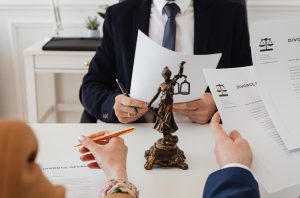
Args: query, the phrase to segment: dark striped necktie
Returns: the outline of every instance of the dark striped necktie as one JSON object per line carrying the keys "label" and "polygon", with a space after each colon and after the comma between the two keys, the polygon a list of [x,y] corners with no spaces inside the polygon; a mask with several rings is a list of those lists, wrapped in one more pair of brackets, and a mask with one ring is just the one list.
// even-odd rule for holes
{"label": "dark striped necktie", "polygon": [[172,4],[166,4],[163,9],[165,12],[168,18],[165,27],[163,41],[162,46],[171,50],[175,51],[176,33],[176,23],[175,18],[176,16],[180,10],[179,6],[175,3],[170,3]]}

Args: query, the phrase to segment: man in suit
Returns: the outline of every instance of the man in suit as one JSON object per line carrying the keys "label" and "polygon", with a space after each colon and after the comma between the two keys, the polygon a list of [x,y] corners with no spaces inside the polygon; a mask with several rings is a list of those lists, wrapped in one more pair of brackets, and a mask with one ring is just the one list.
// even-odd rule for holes
{"label": "man in suit", "polygon": [[[130,91],[131,80],[137,36],[138,29],[148,35],[151,39],[169,49],[189,54],[204,54],[221,53],[223,54],[217,68],[239,67],[252,65],[249,37],[245,7],[240,3],[228,0],[177,0],[173,1],[169,0],[129,0],[112,6],[108,8],[103,29],[103,38],[101,47],[98,48],[96,54],[91,62],[89,70],[84,78],[80,91],[80,99],[87,112],[96,118],[106,122],[120,122],[125,123],[137,121],[145,122],[145,116],[141,117],[148,111],[146,101],[141,101],[122,95],[116,84],[115,78],[124,83],[126,89]],[[190,120],[190,121],[203,124],[208,122],[216,111],[216,107],[211,94],[207,91],[203,96],[199,95],[199,100],[178,104],[174,104],[173,109],[178,115],[182,115]],[[130,106],[136,107],[139,113],[136,113]]]}
{"label": "man in suit", "polygon": [[241,198],[239,197],[248,198],[256,198],[260,197],[259,190],[257,182],[252,174],[250,167],[252,162],[252,154],[251,149],[247,141],[241,137],[238,131],[232,131],[228,136],[220,124],[220,117],[218,112],[213,117],[211,122],[211,126],[213,133],[215,141],[215,153],[216,159],[221,169],[209,175],[208,179],[207,179],[203,194],[203,198],[211,198],[232,197]]}

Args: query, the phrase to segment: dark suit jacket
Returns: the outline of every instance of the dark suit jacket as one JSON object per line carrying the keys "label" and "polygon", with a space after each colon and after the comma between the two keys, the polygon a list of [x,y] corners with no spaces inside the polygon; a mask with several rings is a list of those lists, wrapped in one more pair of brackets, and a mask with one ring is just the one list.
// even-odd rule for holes
{"label": "dark suit jacket", "polygon": [[[103,29],[103,37],[102,44],[97,50],[96,54],[92,60],[88,72],[85,76],[80,91],[80,100],[87,111],[92,116],[105,122],[118,122],[114,112],[113,107],[115,100],[115,96],[121,93],[117,86],[115,79],[123,82],[127,90],[130,91],[131,80],[138,29],[142,30],[146,34],[148,34],[149,22],[152,0],[129,0],[112,6],[107,9],[106,17]],[[245,7],[241,4],[227,0],[194,0],[195,29],[194,38],[194,54],[204,54],[221,53],[223,54],[219,63],[218,68],[238,67],[252,65],[251,53],[249,41],[249,37]]]}
{"label": "dark suit jacket", "polygon": [[203,194],[203,198],[258,198],[260,197],[258,185],[255,179],[252,174],[248,170],[241,168],[234,167],[222,169],[211,174],[208,178],[206,182]]}

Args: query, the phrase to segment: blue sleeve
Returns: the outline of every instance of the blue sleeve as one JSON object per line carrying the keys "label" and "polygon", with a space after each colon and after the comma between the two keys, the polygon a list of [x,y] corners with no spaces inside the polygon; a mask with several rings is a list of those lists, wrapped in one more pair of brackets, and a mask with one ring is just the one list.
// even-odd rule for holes
{"label": "blue sleeve", "polygon": [[205,185],[203,194],[203,198],[259,198],[260,196],[259,191],[258,184],[254,177],[253,177],[252,173],[245,169],[236,167],[231,167],[233,168],[228,168],[222,169],[211,174],[208,178]]}
{"label": "blue sleeve", "polygon": [[115,53],[113,37],[113,32],[111,26],[111,22],[110,9],[108,8],[105,21],[103,27],[103,37],[101,45],[97,50],[96,54],[91,61],[88,73],[84,76],[79,95],[81,102],[88,113],[94,117],[105,122],[118,122],[114,112],[113,106],[115,102],[116,95],[120,94],[115,81],[117,73],[116,68]]}

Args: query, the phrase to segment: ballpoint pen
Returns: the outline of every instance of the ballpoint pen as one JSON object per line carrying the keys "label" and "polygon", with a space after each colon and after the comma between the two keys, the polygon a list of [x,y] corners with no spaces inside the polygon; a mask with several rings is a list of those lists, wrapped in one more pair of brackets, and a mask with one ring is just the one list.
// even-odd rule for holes
{"label": "ballpoint pen", "polygon": [[[117,81],[119,80],[117,78],[116,81],[118,85],[118,86],[123,94],[128,97],[130,97],[127,91],[121,82]],[[131,108],[136,112],[134,113],[138,114],[138,111],[136,107],[131,106]]]}
{"label": "ballpoint pen", "polygon": [[[114,137],[118,137],[118,136],[126,134],[131,132],[136,128],[134,127],[129,127],[129,128],[114,132],[100,136],[92,139],[92,141],[103,140],[108,140]],[[73,147],[77,147],[82,145],[80,144],[76,145]]]}

